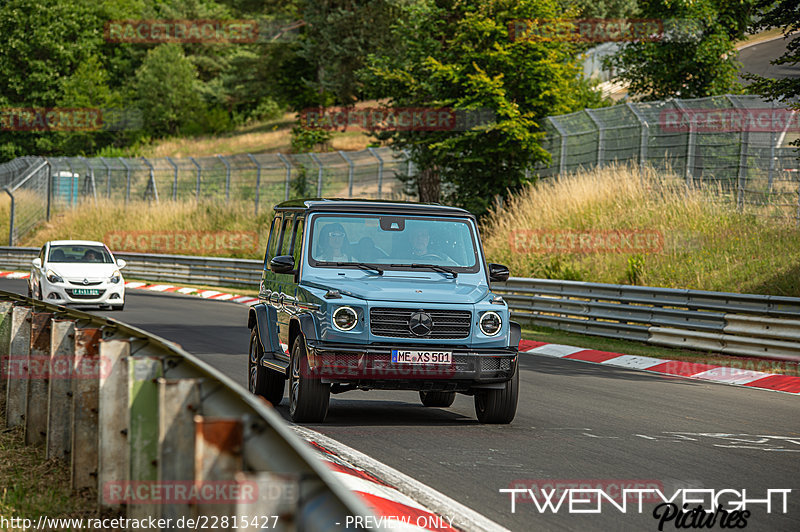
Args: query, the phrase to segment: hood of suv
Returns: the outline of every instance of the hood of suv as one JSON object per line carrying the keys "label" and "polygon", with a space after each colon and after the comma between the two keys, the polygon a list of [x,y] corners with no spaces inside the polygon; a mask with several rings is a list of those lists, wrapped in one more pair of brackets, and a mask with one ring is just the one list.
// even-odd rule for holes
{"label": "hood of suv", "polygon": [[449,279],[443,276],[436,278],[409,275],[400,277],[367,275],[363,277],[355,277],[339,278],[326,283],[326,288],[336,289],[358,298],[373,301],[387,301],[433,303],[474,304],[483,299],[488,291],[488,286],[484,283],[469,282],[461,276],[455,279]]}

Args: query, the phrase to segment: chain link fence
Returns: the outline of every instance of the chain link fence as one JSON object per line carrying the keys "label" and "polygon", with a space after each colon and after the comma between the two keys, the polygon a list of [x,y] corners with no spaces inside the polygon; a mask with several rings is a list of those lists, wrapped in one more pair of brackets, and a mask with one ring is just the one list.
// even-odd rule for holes
{"label": "chain link fence", "polygon": [[[734,201],[739,209],[749,206],[767,207],[800,219],[800,176],[797,149],[789,144],[798,137],[800,116],[786,106],[754,96],[723,96],[707,98],[624,104],[545,118],[543,146],[552,154],[550,163],[533,168],[531,174],[546,178],[619,161],[670,169],[692,186],[713,185],[724,199]],[[216,200],[252,202],[255,214],[285,200],[310,196],[413,200],[400,177],[414,175],[415,169],[404,153],[385,147],[358,151],[293,154],[277,153],[185,158],[25,157],[0,165],[0,183],[11,198],[11,209],[0,207],[0,227],[9,227],[9,245],[15,244],[54,210],[77,207],[83,201],[104,198],[125,203],[144,200],[155,201]]]}
{"label": "chain link fence", "polygon": [[552,155],[551,162],[536,169],[539,176],[548,177],[616,162],[629,162],[668,169],[683,177],[688,185],[712,185],[726,196],[733,198],[740,209],[747,205],[769,206],[800,219],[800,203],[798,150],[789,144],[798,138],[798,114],[783,104],[766,101],[757,96],[727,95],[715,97],[623,104],[597,109],[588,109],[571,114],[547,117],[544,126],[546,136],[542,144]]}

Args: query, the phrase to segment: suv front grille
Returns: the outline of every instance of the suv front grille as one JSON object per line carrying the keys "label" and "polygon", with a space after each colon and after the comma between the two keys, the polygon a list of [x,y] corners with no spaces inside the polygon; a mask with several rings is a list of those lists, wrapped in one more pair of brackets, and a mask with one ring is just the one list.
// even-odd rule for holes
{"label": "suv front grille", "polygon": [[370,313],[370,330],[373,335],[386,337],[401,338],[461,339],[469,337],[472,316],[470,311],[452,310],[420,310],[430,315],[432,321],[432,328],[430,334],[419,336],[412,333],[409,327],[409,321],[412,315],[419,310],[414,309],[382,308],[371,308]]}

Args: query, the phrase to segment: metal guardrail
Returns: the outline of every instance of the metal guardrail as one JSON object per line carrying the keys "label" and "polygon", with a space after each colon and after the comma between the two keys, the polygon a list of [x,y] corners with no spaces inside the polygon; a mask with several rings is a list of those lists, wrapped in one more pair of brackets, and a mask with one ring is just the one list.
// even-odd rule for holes
{"label": "metal guardrail", "polygon": [[[541,279],[511,278],[506,282],[493,284],[493,289],[505,298],[516,320],[528,323],[585,334],[627,339],[675,347],[778,359],[800,360],[800,298],[692,290]],[[263,262],[256,260],[128,253],[115,253],[128,262],[124,276],[155,281],[254,288],[260,283]],[[0,247],[0,268],[27,271],[38,250],[34,248]]]}
{"label": "metal guardrail", "polygon": [[[70,461],[72,489],[96,489],[99,508],[132,518],[172,519],[167,529],[193,528],[184,519],[204,520],[215,528],[298,530],[342,530],[348,515],[372,515],[371,511],[329,471],[308,444],[301,440],[267,404],[221,373],[173,343],[117,321],[0,291],[0,350],[3,378],[0,383],[8,427],[23,426],[25,443],[45,445],[47,458],[62,458]],[[186,492],[193,486],[200,501],[179,497],[181,485]],[[266,526],[263,517],[243,524],[241,516],[269,516]],[[220,496],[219,486],[227,487],[226,495]]]}
{"label": "metal guardrail", "polygon": [[691,290],[540,279],[510,278],[506,283],[493,283],[493,291],[502,295],[509,305],[512,317],[521,322],[586,334],[641,341],[666,346],[787,360],[800,360],[800,298]]}
{"label": "metal guardrail", "polygon": [[[174,255],[115,252],[115,257],[124,259],[127,263],[123,273],[124,277],[164,282],[222,286],[244,288],[257,288],[260,282],[263,269],[263,261],[247,259],[239,259]],[[37,256],[40,248],[26,247],[5,247],[0,247],[0,268],[21,271],[30,271],[32,259]]]}

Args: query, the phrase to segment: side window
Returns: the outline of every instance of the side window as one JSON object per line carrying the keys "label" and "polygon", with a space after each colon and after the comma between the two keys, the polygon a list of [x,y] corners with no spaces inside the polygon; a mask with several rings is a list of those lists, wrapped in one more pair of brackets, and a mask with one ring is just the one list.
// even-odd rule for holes
{"label": "side window", "polygon": [[304,219],[301,216],[295,219],[293,231],[292,242],[290,253],[295,258],[295,268],[299,268],[301,263],[303,242]]}
{"label": "side window", "polygon": [[287,216],[283,220],[281,226],[280,238],[279,240],[278,249],[280,250],[279,255],[289,255],[292,241],[291,236],[291,222],[293,221],[293,217]]}
{"label": "side window", "polygon": [[281,220],[281,216],[276,215],[272,222],[269,239],[265,256],[265,267],[268,265],[270,260],[275,257],[275,252],[277,248],[277,244],[279,235],[279,231]]}

